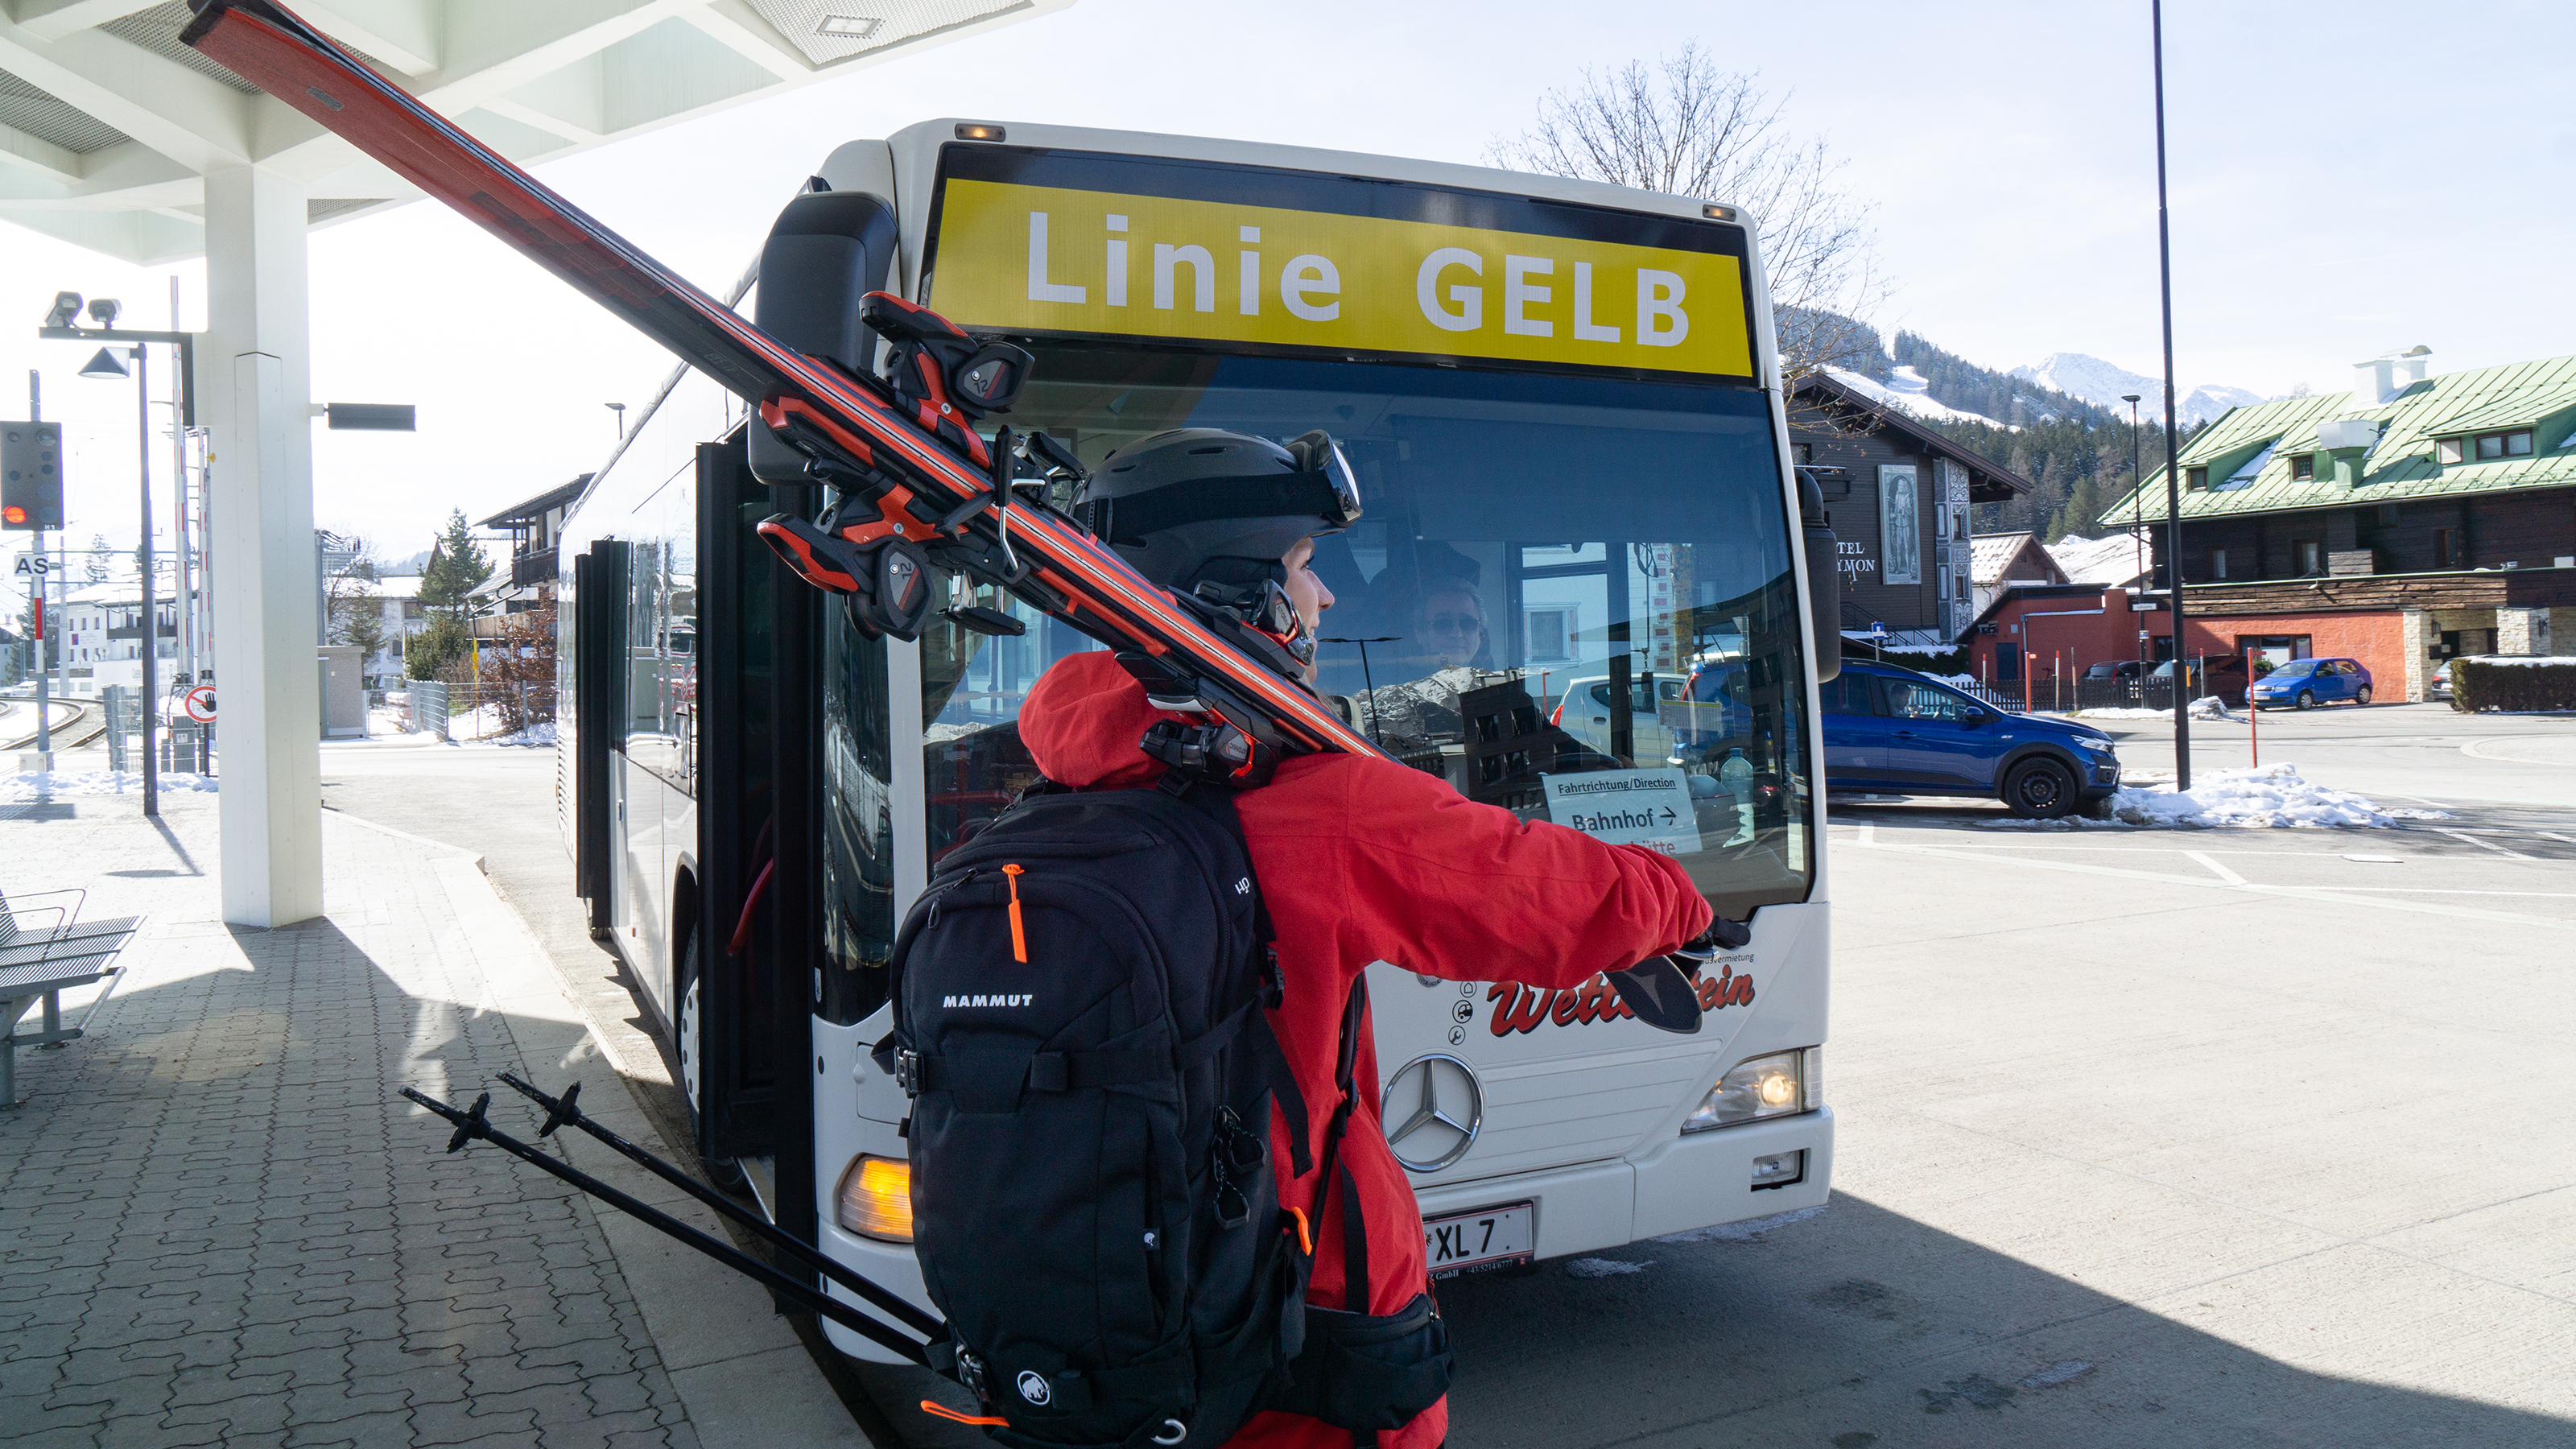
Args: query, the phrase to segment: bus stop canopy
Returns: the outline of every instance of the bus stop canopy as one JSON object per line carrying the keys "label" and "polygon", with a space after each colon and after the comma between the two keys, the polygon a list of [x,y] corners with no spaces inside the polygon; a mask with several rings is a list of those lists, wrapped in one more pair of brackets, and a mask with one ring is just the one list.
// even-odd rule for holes
{"label": "bus stop canopy", "polygon": [[[207,327],[195,337],[191,398],[209,434],[207,485],[215,669],[224,692],[221,890],[226,921],[266,929],[322,912],[313,520],[306,239],[309,230],[418,196],[393,173],[178,38],[194,17],[182,0],[7,0],[0,4],[0,219],[137,264],[206,257]],[[289,9],[504,156],[524,166],[800,85],[889,56],[1069,6],[1071,0],[283,0]]]}
{"label": "bus stop canopy", "polygon": [[[502,154],[525,165],[811,82],[874,60],[1065,7],[1071,0],[566,0],[514,4],[470,0],[287,0],[295,12]],[[153,264],[205,252],[206,172],[248,165],[299,186],[308,226],[354,217],[419,195],[392,173],[177,39],[192,14],[179,0],[19,0],[0,8],[0,218],[128,261]]]}

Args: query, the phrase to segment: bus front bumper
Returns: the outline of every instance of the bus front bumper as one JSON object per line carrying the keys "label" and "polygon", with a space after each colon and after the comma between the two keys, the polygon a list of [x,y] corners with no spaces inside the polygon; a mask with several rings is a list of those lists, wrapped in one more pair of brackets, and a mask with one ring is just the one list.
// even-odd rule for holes
{"label": "bus front bumper", "polygon": [[[1416,1189],[1422,1215],[1433,1218],[1526,1201],[1535,1205],[1535,1257],[1541,1260],[1618,1247],[1670,1234],[1772,1217],[1826,1203],[1833,1158],[1834,1120],[1830,1107],[1801,1114],[1681,1136],[1647,1156]],[[1755,1161],[1803,1152],[1798,1176],[1777,1186],[1753,1186]]]}
{"label": "bus front bumper", "polygon": [[[1834,1145],[1834,1115],[1829,1107],[1807,1113],[1686,1135],[1639,1159],[1619,1159],[1416,1189],[1421,1212],[1428,1219],[1528,1201],[1534,1207],[1535,1257],[1541,1260],[1615,1248],[1660,1236],[1765,1219],[1827,1203]],[[911,1301],[928,1305],[918,1262],[909,1245],[856,1237],[827,1222],[822,1229],[823,1245],[834,1257]],[[893,1354],[847,1330],[826,1322],[824,1334],[842,1353],[864,1361],[897,1362]],[[1754,1186],[1755,1161],[1803,1152],[1800,1175],[1778,1186]],[[857,1302],[854,1296],[836,1288],[833,1295]]]}

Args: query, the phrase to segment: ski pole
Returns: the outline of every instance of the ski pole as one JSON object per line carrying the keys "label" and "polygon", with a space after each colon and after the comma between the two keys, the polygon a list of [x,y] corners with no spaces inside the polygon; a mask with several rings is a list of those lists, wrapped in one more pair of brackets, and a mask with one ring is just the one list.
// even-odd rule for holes
{"label": "ski pole", "polygon": [[400,1094],[456,1126],[446,1150],[453,1154],[474,1140],[487,1141],[754,1280],[817,1314],[860,1334],[915,1363],[928,1366],[927,1349],[863,1313],[623,1193],[490,1126],[485,1116],[491,1094],[482,1093],[470,1109],[459,1109],[406,1086]]}
{"label": "ski pole", "polygon": [[782,1250],[807,1263],[828,1278],[894,1316],[904,1324],[936,1339],[944,1335],[946,1324],[899,1296],[885,1289],[675,1167],[588,1118],[576,1104],[581,1084],[575,1081],[560,1098],[550,1096],[510,1073],[502,1072],[498,1079],[548,1110],[538,1134],[541,1139],[568,1125],[575,1127]]}

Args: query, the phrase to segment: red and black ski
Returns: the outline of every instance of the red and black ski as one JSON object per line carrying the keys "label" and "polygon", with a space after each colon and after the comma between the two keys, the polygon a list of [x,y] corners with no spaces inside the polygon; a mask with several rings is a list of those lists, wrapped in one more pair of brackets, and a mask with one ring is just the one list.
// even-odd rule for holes
{"label": "red and black ski", "polygon": [[[895,481],[856,495],[893,519],[898,505],[918,500],[913,517],[953,518],[996,489],[993,476],[914,423],[874,386],[787,347],[665,268],[391,83],[273,0],[191,0],[198,13],[180,38],[384,164],[581,291],[759,410],[773,426],[798,421],[875,477]],[[1082,529],[1048,509],[995,496],[991,506],[940,531],[962,542],[999,545],[998,556],[1021,559],[1014,593],[1118,648],[1150,656],[1212,711],[1256,738],[1278,739],[1291,748],[1377,754],[1375,747],[1322,701],[1252,660]]]}

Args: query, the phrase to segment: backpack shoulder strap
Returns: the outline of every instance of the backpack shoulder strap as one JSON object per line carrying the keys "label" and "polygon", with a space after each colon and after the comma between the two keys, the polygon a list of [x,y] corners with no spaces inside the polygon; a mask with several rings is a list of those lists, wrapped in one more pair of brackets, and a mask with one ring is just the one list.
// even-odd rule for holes
{"label": "backpack shoulder strap", "polygon": [[[1285,998],[1285,979],[1274,948],[1276,934],[1235,802],[1235,790],[1209,783],[1204,777],[1176,766],[1166,772],[1155,788],[1211,818],[1234,840],[1255,883],[1253,895],[1255,964],[1263,987],[1259,1005],[1275,1009]],[[1313,1170],[1309,1107],[1265,1016],[1255,1013],[1246,1028],[1271,1042],[1266,1055],[1273,1098],[1286,1123],[1292,1167],[1299,1177]]]}

